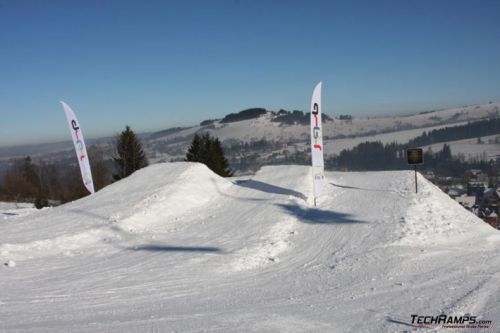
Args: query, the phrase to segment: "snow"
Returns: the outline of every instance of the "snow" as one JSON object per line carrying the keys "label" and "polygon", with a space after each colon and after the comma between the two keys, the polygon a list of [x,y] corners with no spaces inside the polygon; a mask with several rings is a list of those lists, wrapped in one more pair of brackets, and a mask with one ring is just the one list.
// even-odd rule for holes
{"label": "snow", "polygon": [[471,196],[463,195],[455,198],[455,202],[456,201],[463,206],[465,206],[469,208],[472,208],[474,205],[476,201],[476,197],[475,196]]}
{"label": "snow", "polygon": [[[361,143],[379,141],[385,144],[395,142],[403,144],[427,131],[466,124],[470,122],[498,117],[500,113],[500,103],[466,106],[425,112],[409,115],[401,115],[377,117],[356,117],[350,120],[323,121],[323,135],[326,156],[338,155],[343,149],[351,149]],[[237,142],[250,142],[264,139],[270,142],[280,142],[284,145],[289,145],[293,152],[308,149],[307,143],[310,133],[309,124],[282,125],[273,121],[275,115],[269,112],[257,118],[229,123],[223,123],[216,121],[207,126],[195,126],[179,130],[166,135],[149,140],[146,149],[151,161],[158,162],[170,160],[181,159],[194,134],[202,132],[208,132],[212,135],[217,137],[226,145],[230,146]],[[500,153],[500,145],[488,142],[493,136],[484,138],[486,144],[476,145],[471,142],[466,143],[460,142],[452,142],[452,154],[465,153],[465,157],[484,158],[496,158]],[[442,149],[444,142],[431,147],[436,151]],[[161,151],[167,149],[170,154],[157,152],[154,147],[162,147]],[[268,154],[282,153],[283,149],[280,148]],[[343,113],[336,110],[335,114]]]}
{"label": "snow", "polygon": [[[325,138],[336,137],[340,135],[366,137],[387,133],[398,132],[396,141],[403,140],[407,141],[412,138],[432,129],[465,124],[470,121],[475,121],[499,116],[500,108],[500,102],[480,105],[466,106],[410,115],[404,115],[377,117],[362,117],[349,120],[335,120],[334,122],[324,121],[323,128],[323,134]],[[206,130],[223,141],[230,139],[236,139],[247,142],[264,138],[269,141],[296,141],[302,139],[307,140],[309,136],[309,124],[301,125],[280,126],[279,123],[271,121],[273,117],[270,112],[258,118],[229,123],[221,123],[217,121],[211,126],[206,127],[200,126],[195,126],[178,131],[150,141],[152,142],[165,141],[172,144],[184,141],[189,142],[190,136],[201,130]],[[388,140],[392,142],[390,138],[382,137],[382,141]],[[345,139],[347,143],[352,139]],[[342,113],[340,110],[334,113]]]}
{"label": "snow", "polygon": [[33,204],[29,203],[20,203],[4,202],[0,202],[0,221],[9,219],[28,215],[37,211]]}
{"label": "snow", "polygon": [[202,165],[183,162],[152,165],[90,196],[68,204],[0,221],[0,259],[3,264],[0,275],[0,331],[13,332],[252,332],[397,332],[422,330],[411,325],[411,314],[429,315],[470,313],[495,322],[500,309],[498,283],[500,276],[500,237],[498,232],[477,218],[419,175],[419,194],[414,193],[413,171],[349,173],[336,172],[326,173],[328,183],[315,208],[311,202],[311,169],[303,166],[266,166],[253,177],[220,178]]}
{"label": "snow", "polygon": [[[451,200],[448,195],[441,191],[434,184],[425,181],[423,176],[419,175],[418,180],[420,184],[420,195],[410,200],[405,217],[401,218],[402,230],[402,237],[395,244],[416,245],[441,245],[467,242],[470,226],[477,223],[484,224],[471,214],[462,214],[457,216],[456,211],[463,212],[463,209],[458,202]],[[434,216],[439,213],[440,223],[436,223]]]}
{"label": "snow", "polygon": [[15,261],[11,260],[8,260],[4,265],[8,267],[15,267],[16,265]]}
{"label": "snow", "polygon": [[475,158],[481,160],[487,159],[485,160],[495,159],[500,157],[500,143],[495,143],[495,140],[498,140],[499,134],[489,136],[481,137],[481,142],[483,143],[478,143],[478,138],[467,139],[461,140],[452,141],[429,145],[422,147],[425,151],[430,148],[433,152],[440,151],[445,143],[449,145],[453,155],[463,154],[466,159]]}
{"label": "snow", "polygon": [[[413,129],[386,133],[367,136],[363,136],[352,138],[325,140],[325,155],[338,155],[343,149],[351,149],[360,144],[366,142],[375,142],[379,141],[383,144],[395,143],[403,144],[407,143],[412,139],[421,135],[425,131],[429,132],[430,131],[448,127],[450,125],[441,125],[437,126],[433,126],[424,128]],[[441,150],[444,143],[442,143],[438,150],[437,148],[435,151]],[[466,123],[460,123],[458,124],[454,124],[454,126],[462,125]]]}

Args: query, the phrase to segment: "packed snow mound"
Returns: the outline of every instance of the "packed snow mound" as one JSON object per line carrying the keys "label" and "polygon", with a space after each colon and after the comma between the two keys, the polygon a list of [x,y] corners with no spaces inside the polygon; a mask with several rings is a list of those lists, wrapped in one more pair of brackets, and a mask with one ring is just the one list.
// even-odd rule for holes
{"label": "packed snow mound", "polygon": [[[31,215],[29,219],[8,221],[15,225],[19,233],[5,233],[0,246],[0,255],[18,259],[26,259],[62,254],[70,256],[83,250],[98,246],[102,243],[122,240],[131,233],[167,231],[173,222],[183,218],[193,208],[200,208],[216,199],[232,183],[215,174],[204,165],[199,163],[180,162],[156,164],[137,171],[130,176],[110,185],[102,190],[76,201],[51,209],[46,209]],[[35,233],[31,232],[34,225],[41,229]]]}
{"label": "packed snow mound", "polygon": [[[401,217],[400,221],[401,237],[395,244],[404,245],[446,245],[456,243],[462,243],[472,239],[488,239],[492,234],[492,229],[480,219],[466,210],[458,203],[425,178],[420,174],[418,174],[418,189],[419,193],[408,197],[407,207],[405,215]],[[412,172],[407,172],[406,179],[412,179]],[[407,184],[410,186],[415,184]]]}
{"label": "packed snow mound", "polygon": [[66,205],[0,221],[0,282],[3,291],[0,297],[0,330],[31,332],[89,332],[200,331],[229,332],[233,331],[382,332],[416,331],[422,328],[411,324],[411,314],[434,315],[471,313],[492,321],[500,311],[498,283],[500,268],[498,232],[464,209],[419,175],[419,193],[415,193],[413,172],[326,172],[326,187],[314,207],[311,195],[311,168],[306,166],[266,166],[252,177],[220,178],[203,165],[194,163],[165,163],[144,168],[94,194]]}
{"label": "packed snow mound", "polygon": [[176,163],[161,163],[152,165],[137,171],[130,176],[110,185],[94,195],[85,197],[78,204],[82,209],[93,207],[99,207],[108,211],[112,208],[117,213],[111,215],[110,219],[126,218],[147,213],[160,207],[166,212],[161,215],[170,214],[174,212],[181,213],[193,207],[207,202],[222,191],[226,187],[231,183],[214,173],[203,164],[188,162],[178,162]]}
{"label": "packed snow mound", "polygon": [[[131,231],[158,231],[168,225],[168,221],[181,218],[194,208],[200,209],[205,205],[217,199],[232,183],[217,175],[202,163],[179,162],[177,163],[165,163],[153,165],[138,171],[130,177],[123,180],[122,184],[117,184],[117,188],[109,188],[108,192],[103,191],[102,196],[106,196],[113,200],[116,192],[128,194],[131,189],[133,193],[129,193],[135,200],[128,198],[121,198],[119,203],[123,203],[131,210],[131,214],[119,215],[124,209],[117,209],[116,213],[109,216],[112,222],[121,221],[121,227],[127,228]],[[100,196],[93,199],[100,200]]]}

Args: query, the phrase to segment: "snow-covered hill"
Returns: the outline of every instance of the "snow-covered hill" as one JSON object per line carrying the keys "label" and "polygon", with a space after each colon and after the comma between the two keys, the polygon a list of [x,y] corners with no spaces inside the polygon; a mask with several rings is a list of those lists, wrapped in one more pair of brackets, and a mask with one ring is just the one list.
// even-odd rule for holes
{"label": "snow-covered hill", "polygon": [[[403,144],[427,131],[453,126],[462,125],[466,123],[500,116],[500,103],[490,103],[482,105],[478,105],[424,112],[411,115],[388,116],[382,117],[364,117],[347,120],[324,121],[323,132],[325,143],[325,154],[334,156],[344,149],[350,149],[363,142],[370,141],[380,141],[384,143],[397,142]],[[151,162],[168,161],[172,159],[181,159],[184,155],[194,134],[207,132],[217,137],[228,147],[238,143],[247,143],[264,139],[268,142],[278,143],[275,152],[279,153],[283,151],[282,145],[293,143],[294,148],[301,151],[308,148],[307,144],[310,134],[309,124],[283,124],[277,121],[279,114],[268,112],[256,118],[227,123],[219,121],[215,121],[203,126],[195,126],[187,128],[177,128],[152,134],[146,146]],[[261,156],[263,151],[256,151]]]}
{"label": "snow-covered hill", "polygon": [[[419,113],[405,116],[363,117],[346,120],[325,121],[323,131],[324,137],[353,136],[368,136],[382,133],[395,132],[411,129],[420,129],[428,127],[436,128],[444,125],[459,124],[499,115],[500,111],[500,103],[489,103],[491,104],[478,105]],[[256,139],[264,138],[271,141],[279,141],[307,139],[309,135],[309,124],[283,125],[274,121],[276,115],[268,113],[260,117],[252,119],[229,123],[222,123],[218,120],[207,126],[196,126],[169,132],[166,136],[155,137],[153,141],[178,141],[201,130],[205,130],[210,132],[221,140],[236,139],[247,142]],[[410,137],[420,135],[423,130],[419,130],[417,134]]]}
{"label": "snow-covered hill", "polygon": [[[340,120],[338,116],[334,121],[324,121],[325,154],[330,155],[338,154],[342,149],[350,149],[362,142],[373,141],[405,143],[426,131],[447,127],[499,116],[500,112],[500,103],[492,103],[416,113],[412,115],[407,115],[376,117],[356,117],[350,120]],[[208,132],[217,137],[227,146],[261,140],[276,143],[275,152],[283,153],[283,145],[292,143],[295,149],[302,150],[307,149],[307,143],[309,139],[309,125],[297,123],[291,125],[276,121],[280,114],[273,112],[269,112],[257,118],[227,123],[219,121],[213,121],[206,125],[201,125],[184,128],[173,128],[153,133],[141,133],[140,137],[151,163],[183,159],[194,134]],[[31,145],[12,147],[0,147],[0,174],[10,166],[9,160],[13,158],[21,158],[29,155],[33,158],[51,162],[74,161],[73,144],[68,141],[53,144]],[[87,144],[93,145],[109,159],[114,153],[114,137],[87,140]],[[251,152],[260,155],[271,154],[256,149]],[[478,153],[482,153],[486,147],[475,147],[481,149]],[[238,158],[240,154],[234,154],[230,157]]]}
{"label": "snow-covered hill", "polygon": [[[475,138],[446,142],[450,147],[454,155],[463,154],[465,158],[475,158],[479,160],[488,160],[492,159],[494,160],[500,158],[500,134],[488,136],[479,138]],[[430,149],[436,152],[437,151],[441,150],[444,143],[440,143],[421,147],[425,150]]]}
{"label": "snow-covered hill", "polygon": [[0,259],[8,264],[0,269],[0,331],[11,332],[351,332],[396,332],[421,330],[411,324],[411,315],[470,314],[495,321],[499,312],[500,236],[496,231],[465,210],[437,188],[419,176],[419,193],[415,195],[412,172],[327,173],[328,185],[315,208],[311,203],[310,168],[298,166],[265,167],[251,178],[220,178],[199,163],[155,164],[86,198],[55,208],[41,210],[26,216],[12,216],[0,221]]}

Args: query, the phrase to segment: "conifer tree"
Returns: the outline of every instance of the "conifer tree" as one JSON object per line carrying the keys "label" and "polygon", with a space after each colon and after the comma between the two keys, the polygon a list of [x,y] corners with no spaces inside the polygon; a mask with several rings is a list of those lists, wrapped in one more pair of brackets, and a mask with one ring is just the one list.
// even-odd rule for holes
{"label": "conifer tree", "polygon": [[207,133],[202,136],[195,134],[191,144],[186,155],[186,161],[199,162],[204,164],[214,172],[224,177],[229,177],[233,175],[229,168],[229,163],[224,154],[222,146],[218,138],[213,138]]}
{"label": "conifer tree", "polygon": [[32,184],[39,192],[40,188],[40,179],[35,165],[34,165],[30,156],[28,156],[22,161],[21,172],[22,176],[26,179],[26,181]]}
{"label": "conifer tree", "polygon": [[186,159],[184,160],[189,161],[197,162],[201,161],[200,154],[202,147],[202,141],[201,137],[197,134],[195,134],[192,141],[190,146],[186,155]]}
{"label": "conifer tree", "polygon": [[233,175],[229,168],[229,163],[227,159],[224,154],[222,146],[218,138],[214,138],[209,142],[210,147],[211,169],[216,173],[224,177],[229,177]]}
{"label": "conifer tree", "polygon": [[113,175],[114,180],[118,180],[127,177],[137,170],[142,168],[148,165],[148,162],[139,140],[129,126],[126,126],[125,130],[121,132],[117,139],[116,148],[118,156],[115,157],[114,160],[118,173]]}

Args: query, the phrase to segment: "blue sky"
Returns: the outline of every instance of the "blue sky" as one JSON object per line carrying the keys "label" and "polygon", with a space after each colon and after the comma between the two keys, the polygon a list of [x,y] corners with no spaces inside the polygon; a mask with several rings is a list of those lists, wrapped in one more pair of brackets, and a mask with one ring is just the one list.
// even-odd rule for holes
{"label": "blue sky", "polygon": [[277,110],[281,108],[307,110],[313,87],[320,80],[324,82],[323,95],[324,111],[330,114],[376,115],[402,113],[500,100],[500,1],[417,0],[369,1],[298,1],[258,0],[152,1],[0,0],[0,146],[70,139],[60,100],[66,101],[75,111],[88,138],[115,134],[128,124],[138,132],[195,124],[201,121],[256,106]]}

